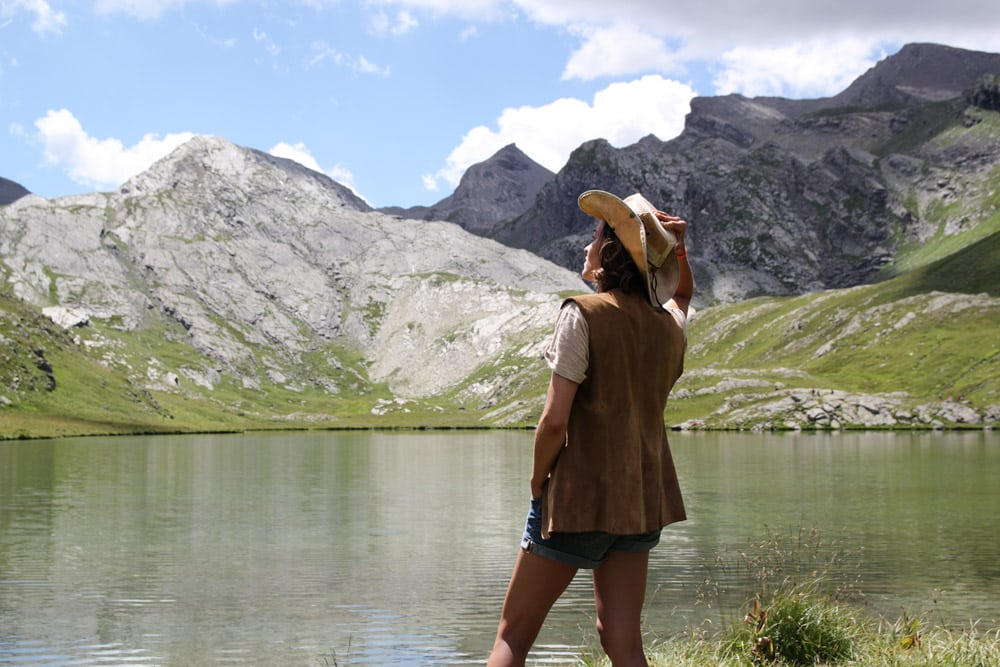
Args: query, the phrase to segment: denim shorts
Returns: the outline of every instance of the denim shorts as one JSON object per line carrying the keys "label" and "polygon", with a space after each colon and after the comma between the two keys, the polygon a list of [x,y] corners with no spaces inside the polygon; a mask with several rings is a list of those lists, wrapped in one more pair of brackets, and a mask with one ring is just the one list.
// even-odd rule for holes
{"label": "denim shorts", "polygon": [[532,553],[578,568],[591,569],[599,567],[607,558],[611,550],[617,550],[633,552],[648,552],[659,543],[662,528],[643,534],[622,536],[600,531],[565,533],[551,533],[549,539],[542,538],[542,500],[532,498],[520,547]]}

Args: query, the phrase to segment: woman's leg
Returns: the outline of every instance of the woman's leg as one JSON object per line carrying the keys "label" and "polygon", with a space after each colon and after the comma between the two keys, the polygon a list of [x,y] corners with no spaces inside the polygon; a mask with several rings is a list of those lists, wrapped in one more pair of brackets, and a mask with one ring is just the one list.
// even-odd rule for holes
{"label": "woman's leg", "polygon": [[488,667],[505,667],[509,665],[524,665],[528,652],[533,644],[551,607],[571,582],[577,570],[573,567],[522,549],[518,556],[506,595],[494,646],[487,663]]}
{"label": "woman's leg", "polygon": [[597,618],[597,626],[603,648],[611,660],[613,667],[649,666],[643,650],[641,631],[641,616],[645,595],[648,567],[649,552],[635,552],[612,550],[604,563],[593,571]]}

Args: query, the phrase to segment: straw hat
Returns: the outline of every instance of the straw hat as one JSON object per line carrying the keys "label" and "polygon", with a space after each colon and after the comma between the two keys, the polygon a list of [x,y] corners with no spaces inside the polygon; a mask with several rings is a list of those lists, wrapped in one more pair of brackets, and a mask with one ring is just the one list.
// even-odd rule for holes
{"label": "straw hat", "polygon": [[674,250],[677,240],[673,232],[664,228],[655,215],[657,209],[639,193],[631,195],[623,200],[605,191],[589,190],[579,196],[578,203],[581,209],[588,214],[603,221],[611,226],[646,280],[650,302],[659,308],[673,296],[678,283],[679,269]]}

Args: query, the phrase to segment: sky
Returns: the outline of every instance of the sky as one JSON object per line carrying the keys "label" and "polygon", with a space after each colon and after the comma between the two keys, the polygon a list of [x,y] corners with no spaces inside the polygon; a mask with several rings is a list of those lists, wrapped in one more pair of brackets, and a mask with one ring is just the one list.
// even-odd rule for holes
{"label": "sky", "polygon": [[698,0],[303,0],[283,3],[266,0],[0,0],[0,174],[45,198],[99,191],[112,191],[193,136],[208,135],[298,161],[345,184],[375,207],[430,205],[452,193],[465,169],[512,143],[552,172],[561,170],[574,148],[597,137],[624,148],[650,133],[666,141],[680,133],[692,98],[733,93],[808,98],[834,95],[876,63],[913,41],[1000,53],[1000,15],[995,0]]}

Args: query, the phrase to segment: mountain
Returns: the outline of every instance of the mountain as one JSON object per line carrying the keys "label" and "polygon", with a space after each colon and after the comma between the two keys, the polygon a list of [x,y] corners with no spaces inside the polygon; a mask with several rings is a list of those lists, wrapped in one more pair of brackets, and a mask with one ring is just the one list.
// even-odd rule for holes
{"label": "mountain", "polygon": [[532,160],[513,144],[509,144],[485,161],[469,167],[452,195],[429,207],[413,207],[405,209],[397,207],[383,208],[383,212],[408,218],[426,220],[443,220],[456,223],[474,233],[488,237],[495,227],[526,210],[544,185],[553,179],[554,174]]}
{"label": "mountain", "polygon": [[8,204],[30,193],[29,191],[19,184],[13,181],[0,177],[0,206]]}
{"label": "mountain", "polygon": [[977,52],[936,44],[907,44],[897,54],[881,61],[849,86],[846,90],[830,99],[825,106],[869,108],[892,107],[950,100],[959,97],[985,75],[1000,75],[1000,54]]}
{"label": "mountain", "polygon": [[[0,210],[0,277],[12,297],[40,309],[64,326],[73,326],[86,349],[103,351],[105,363],[124,372],[135,386],[220,395],[313,394],[319,402],[352,397],[359,413],[369,414],[379,400],[396,409],[407,401],[430,400],[451,393],[447,405],[514,410],[521,383],[537,384],[540,346],[551,329],[560,302],[555,293],[587,290],[579,277],[534,255],[470,234],[452,223],[404,220],[373,211],[347,188],[296,163],[210,137],[196,137],[114,192],[48,199],[28,195]],[[238,397],[224,410],[239,411],[234,405],[253,399]],[[503,422],[505,416],[495,412],[491,423]],[[476,379],[478,373],[493,380],[487,384]]]}
{"label": "mountain", "polygon": [[1000,56],[926,44],[912,44],[877,64],[838,95],[817,100],[750,99],[737,95],[693,99],[683,132],[667,143],[649,135],[630,147],[616,148],[600,139],[585,143],[571,155],[566,166],[540,192],[529,209],[495,230],[491,237],[514,247],[527,248],[568,268],[578,267],[581,249],[592,234],[593,222],[574,205],[577,194],[592,187],[626,195],[639,190],[664,209],[689,221],[689,254],[697,279],[699,304],[728,303],[759,295],[788,295],[868,283],[889,275],[930,239],[977,238],[973,230],[995,211],[990,200],[1000,162],[1000,127],[996,101],[1000,96]]}
{"label": "mountain", "polygon": [[651,135],[622,150],[598,138],[579,147],[556,176],[537,171],[512,145],[473,170],[435,215],[499,220],[479,237],[453,222],[424,220],[372,209],[347,188],[301,165],[212,137],[197,137],[115,191],[46,200],[24,192],[0,209],[0,438],[79,434],[331,427],[431,427],[531,425],[540,411],[548,374],[540,356],[564,294],[588,290],[576,273],[594,224],[575,205],[579,192],[596,187],[623,194],[637,190],[689,221],[689,250],[698,283],[686,368],[668,407],[668,422],[687,428],[877,428],[1000,425],[1000,79],[996,55],[915,44],[880,63],[837,97],[801,101],[731,96],[695,99],[682,135],[666,143]]}

